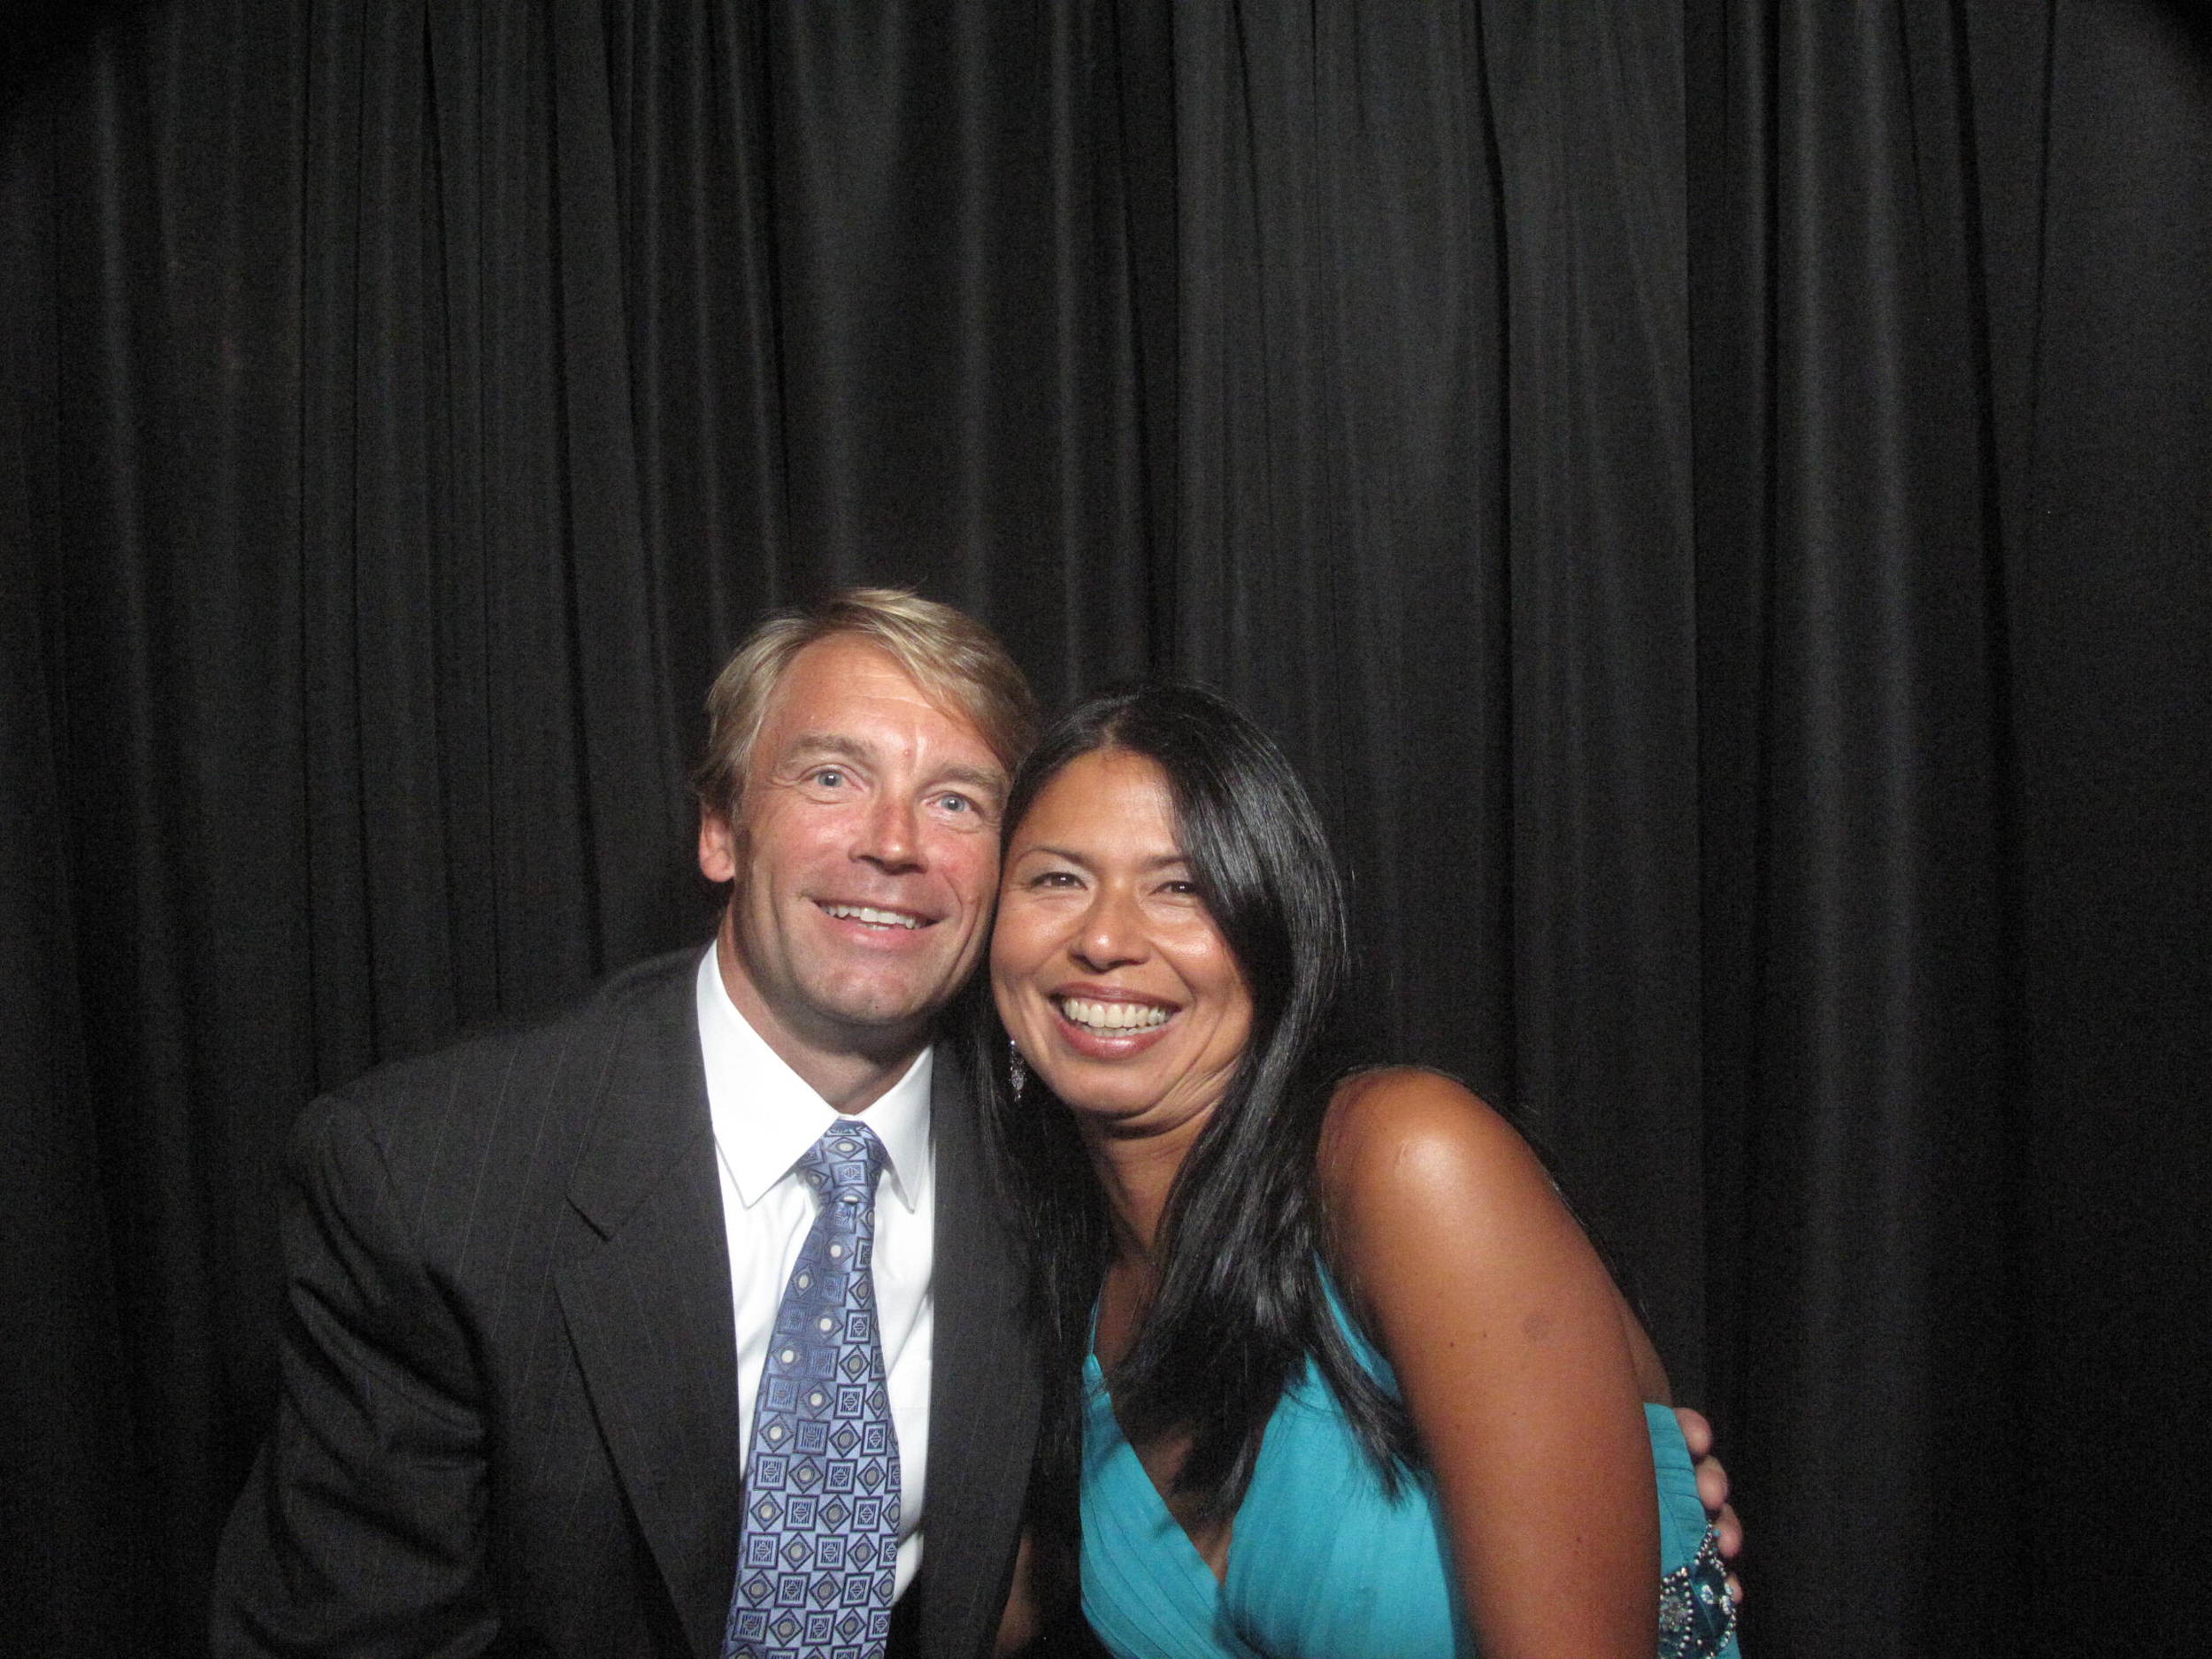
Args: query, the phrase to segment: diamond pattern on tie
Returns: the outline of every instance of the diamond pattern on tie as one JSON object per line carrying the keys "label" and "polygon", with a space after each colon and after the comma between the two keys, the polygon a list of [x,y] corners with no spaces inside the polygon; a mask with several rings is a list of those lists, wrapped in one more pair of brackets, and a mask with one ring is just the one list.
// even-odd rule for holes
{"label": "diamond pattern on tie", "polygon": [[872,1275],[874,1188],[886,1160],[881,1144],[865,1125],[833,1125],[800,1160],[796,1171],[816,1193],[818,1210],[780,1306],[756,1407],[737,1571],[723,1647],[724,1659],[879,1659],[887,1642],[895,1581],[900,1475]]}

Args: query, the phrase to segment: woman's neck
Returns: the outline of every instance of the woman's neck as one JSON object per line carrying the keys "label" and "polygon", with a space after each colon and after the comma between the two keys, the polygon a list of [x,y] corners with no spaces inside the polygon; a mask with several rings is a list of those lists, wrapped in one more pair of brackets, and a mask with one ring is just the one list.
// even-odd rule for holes
{"label": "woman's neck", "polygon": [[1156,1134],[1118,1134],[1085,1121],[1081,1125],[1083,1140],[1107,1201],[1117,1258],[1154,1268],[1162,1222],[1176,1181],[1202,1127],[1202,1121],[1186,1124]]}

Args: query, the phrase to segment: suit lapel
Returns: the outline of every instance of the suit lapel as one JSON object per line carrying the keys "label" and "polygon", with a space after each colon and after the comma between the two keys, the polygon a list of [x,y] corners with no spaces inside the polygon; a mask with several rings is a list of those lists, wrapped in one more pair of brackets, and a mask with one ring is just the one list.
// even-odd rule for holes
{"label": "suit lapel", "polygon": [[570,1183],[570,1199],[592,1233],[557,1271],[558,1291],[572,1343],[611,1458],[695,1655],[718,1655],[738,1547],[739,1494],[734,1346],[728,1256],[689,972],[642,990],[611,1049],[590,1142]]}
{"label": "suit lapel", "polygon": [[987,1172],[974,1108],[947,1046],[939,1049],[932,1118],[935,1165],[934,1312],[922,1646],[930,1655],[979,1652],[996,1624],[1008,1581],[1035,1432],[1038,1402],[1035,1368],[1021,1325],[1023,1282]]}

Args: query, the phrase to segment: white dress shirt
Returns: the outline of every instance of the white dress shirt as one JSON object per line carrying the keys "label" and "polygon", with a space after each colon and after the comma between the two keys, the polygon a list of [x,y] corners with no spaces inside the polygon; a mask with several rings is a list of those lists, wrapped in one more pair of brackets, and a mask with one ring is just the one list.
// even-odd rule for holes
{"label": "white dress shirt", "polygon": [[900,1471],[901,1493],[895,1594],[903,1594],[921,1561],[933,1317],[933,1171],[930,1131],[932,1053],[926,1049],[887,1092],[859,1114],[840,1115],[778,1056],[733,1004],[723,984],[714,948],[708,949],[697,972],[696,1005],[730,1259],[736,1344],[741,1460],[749,1457],[755,1408],[772,1328],[786,1286],[817,1210],[811,1190],[793,1171],[796,1162],[833,1122],[864,1121],[882,1142],[889,1161],[877,1192],[872,1271]]}

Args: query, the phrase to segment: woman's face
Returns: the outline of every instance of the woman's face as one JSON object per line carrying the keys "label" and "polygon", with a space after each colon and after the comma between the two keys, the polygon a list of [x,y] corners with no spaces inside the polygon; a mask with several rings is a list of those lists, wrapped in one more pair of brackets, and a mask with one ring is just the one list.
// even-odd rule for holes
{"label": "woman's face", "polygon": [[1107,1133],[1152,1134],[1202,1119],[1223,1096],[1251,1033],[1252,1002],[1241,972],[1196,891],[1176,836],[1171,791],[1155,762],[1110,748],[1084,754],[1067,764],[1037,796],[1009,842],[989,960],[993,987],[1001,1018],[1030,1065],[1090,1127]]}

